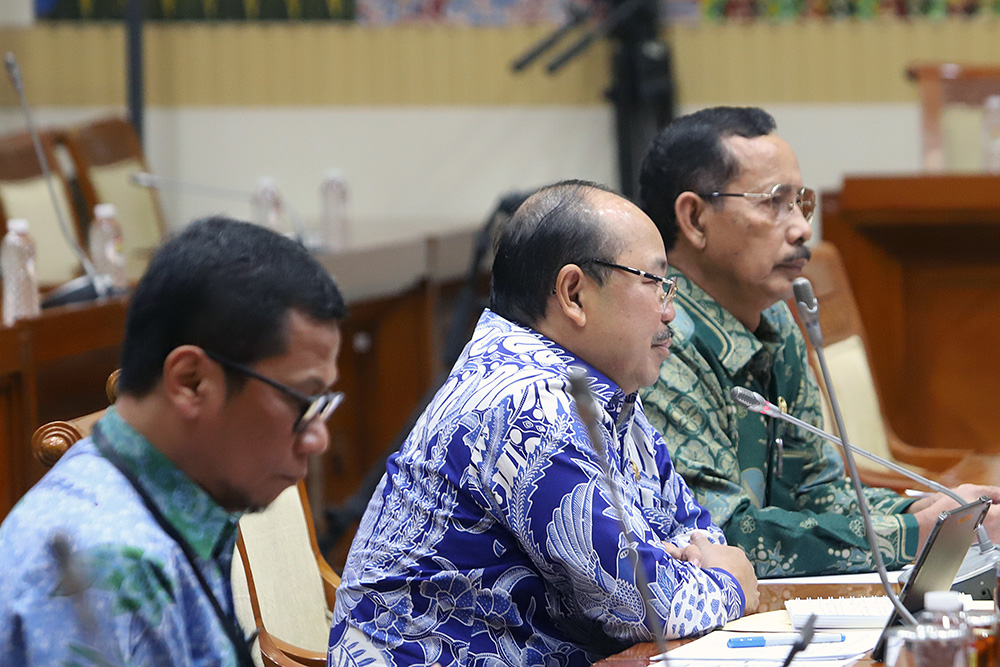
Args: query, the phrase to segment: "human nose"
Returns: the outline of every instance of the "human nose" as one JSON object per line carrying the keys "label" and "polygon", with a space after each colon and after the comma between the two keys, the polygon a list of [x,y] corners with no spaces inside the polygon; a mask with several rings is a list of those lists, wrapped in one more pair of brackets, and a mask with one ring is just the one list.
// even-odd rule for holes
{"label": "human nose", "polygon": [[303,429],[298,435],[298,440],[297,444],[301,453],[308,455],[317,455],[321,454],[328,448],[330,439],[329,433],[326,422],[320,419],[314,419],[309,421]]}
{"label": "human nose", "polygon": [[788,222],[787,231],[787,240],[791,245],[795,245],[801,242],[808,242],[812,236],[812,227],[810,222],[806,219],[799,206],[794,206]]}
{"label": "human nose", "polygon": [[676,315],[676,311],[673,302],[663,305],[661,312],[661,322],[666,323],[670,323],[675,319]]}

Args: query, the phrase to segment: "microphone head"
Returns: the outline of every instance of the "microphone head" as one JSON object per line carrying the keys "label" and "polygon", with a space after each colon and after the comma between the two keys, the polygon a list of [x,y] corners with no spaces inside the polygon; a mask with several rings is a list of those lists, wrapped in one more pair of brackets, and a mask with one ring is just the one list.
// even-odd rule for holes
{"label": "microphone head", "polygon": [[794,280],[792,285],[795,298],[798,303],[802,304],[811,309],[815,307],[816,299],[811,281],[804,277],[799,277]]}
{"label": "microphone head", "polygon": [[743,387],[738,386],[734,386],[730,392],[731,399],[738,404],[743,406],[752,411],[762,413],[767,413],[767,405],[765,399],[758,393]]}

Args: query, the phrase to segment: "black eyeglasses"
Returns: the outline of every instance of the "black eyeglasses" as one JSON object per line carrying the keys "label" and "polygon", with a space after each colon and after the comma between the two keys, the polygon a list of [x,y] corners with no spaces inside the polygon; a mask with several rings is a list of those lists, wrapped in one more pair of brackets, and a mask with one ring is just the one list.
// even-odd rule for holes
{"label": "black eyeglasses", "polygon": [[319,419],[325,423],[344,399],[344,392],[328,392],[314,396],[308,396],[284,384],[258,373],[249,367],[245,365],[208,350],[203,350],[207,356],[223,366],[244,375],[262,382],[284,393],[300,404],[300,412],[293,426],[293,433],[300,433],[315,419]]}
{"label": "black eyeglasses", "polygon": [[816,208],[817,197],[815,189],[805,187],[797,188],[793,186],[779,183],[773,186],[768,193],[733,193],[719,192],[697,193],[700,197],[737,197],[769,200],[777,222],[783,222],[789,218],[797,203],[806,221],[811,223],[812,218]]}
{"label": "black eyeglasses", "polygon": [[666,309],[673,303],[677,290],[677,279],[674,277],[667,278],[638,269],[631,267],[597,259],[590,259],[589,262],[616,269],[630,273],[655,282],[661,287],[663,291],[660,296],[661,306],[661,311],[666,313]]}

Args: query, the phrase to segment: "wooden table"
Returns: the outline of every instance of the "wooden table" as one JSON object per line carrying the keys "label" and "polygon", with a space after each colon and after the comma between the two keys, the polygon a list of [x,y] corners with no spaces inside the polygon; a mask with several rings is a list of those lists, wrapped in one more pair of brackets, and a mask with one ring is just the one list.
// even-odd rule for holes
{"label": "wooden table", "polygon": [[[784,584],[780,582],[768,582],[760,585],[760,612],[782,609],[785,600],[800,597],[869,596],[883,594],[880,584],[830,585],[802,584]],[[658,653],[655,642],[643,642],[594,664],[594,667],[648,667],[650,657]],[[863,666],[882,665],[867,657],[853,664]],[[693,640],[675,640],[667,643],[671,649]]]}

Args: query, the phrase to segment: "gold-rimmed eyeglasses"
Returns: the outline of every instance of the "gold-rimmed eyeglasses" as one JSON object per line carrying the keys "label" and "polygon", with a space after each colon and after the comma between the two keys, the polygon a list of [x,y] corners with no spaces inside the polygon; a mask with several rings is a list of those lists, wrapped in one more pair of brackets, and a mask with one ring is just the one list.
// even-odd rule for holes
{"label": "gold-rimmed eyeglasses", "polygon": [[665,313],[667,309],[674,301],[677,291],[677,281],[676,277],[671,277],[667,278],[643,270],[598,259],[591,259],[590,262],[596,264],[623,271],[652,281],[658,284],[662,289],[660,295],[661,311]]}
{"label": "gold-rimmed eyeglasses", "polygon": [[810,224],[816,208],[817,196],[815,189],[804,187],[797,188],[794,186],[780,183],[773,186],[768,192],[760,193],[736,193],[718,192],[696,193],[703,198],[728,197],[739,197],[751,199],[768,200],[771,206],[776,222],[783,222],[789,218],[797,203],[805,219]]}
{"label": "gold-rimmed eyeglasses", "polygon": [[231,360],[224,356],[209,350],[203,350],[207,356],[224,367],[246,376],[262,382],[282,392],[294,400],[300,407],[300,411],[293,425],[293,433],[301,433],[313,420],[318,419],[324,422],[330,418],[335,410],[344,399],[344,392],[327,392],[313,396],[308,396],[286,385],[261,374],[241,363]]}

